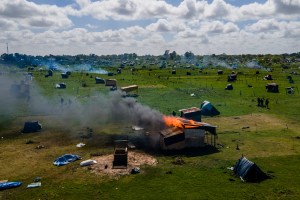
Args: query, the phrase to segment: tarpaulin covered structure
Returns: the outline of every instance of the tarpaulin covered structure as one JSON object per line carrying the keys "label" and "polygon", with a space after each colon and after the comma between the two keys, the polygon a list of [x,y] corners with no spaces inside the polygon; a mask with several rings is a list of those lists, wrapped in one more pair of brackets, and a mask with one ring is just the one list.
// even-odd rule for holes
{"label": "tarpaulin covered structure", "polygon": [[202,102],[200,106],[201,111],[201,115],[208,116],[215,116],[220,114],[220,113],[210,102],[205,100],[205,101]]}
{"label": "tarpaulin covered structure", "polygon": [[259,182],[268,178],[268,175],[263,172],[254,162],[252,162],[243,156],[237,161],[233,169],[234,174],[242,179],[242,180],[250,182]]}

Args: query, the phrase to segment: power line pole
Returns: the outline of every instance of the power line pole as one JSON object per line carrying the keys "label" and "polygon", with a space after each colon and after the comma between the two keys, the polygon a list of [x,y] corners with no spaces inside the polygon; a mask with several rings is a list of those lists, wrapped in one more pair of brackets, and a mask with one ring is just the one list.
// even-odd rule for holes
{"label": "power line pole", "polygon": [[6,43],[7,45],[7,54],[9,54],[8,43]]}

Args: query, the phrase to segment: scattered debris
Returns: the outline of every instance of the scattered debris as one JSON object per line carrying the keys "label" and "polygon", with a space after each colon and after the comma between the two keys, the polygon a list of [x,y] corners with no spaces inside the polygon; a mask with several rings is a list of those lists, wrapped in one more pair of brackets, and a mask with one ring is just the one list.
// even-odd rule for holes
{"label": "scattered debris", "polygon": [[176,157],[174,161],[172,163],[176,165],[181,165],[185,164],[185,161],[180,157]]}
{"label": "scattered debris", "polygon": [[32,188],[41,187],[41,182],[36,182],[32,183],[31,182],[28,186],[27,184],[27,188]]}
{"label": "scattered debris", "polygon": [[82,161],[80,164],[80,166],[87,166],[92,165],[97,163],[97,161],[89,159],[89,160]]}
{"label": "scattered debris", "polygon": [[35,149],[41,149],[46,147],[43,145],[39,145],[35,147],[37,148]]}
{"label": "scattered debris", "polygon": [[66,154],[56,159],[53,163],[55,166],[61,166],[71,163],[69,162],[73,162],[77,160],[81,159],[81,157],[77,155],[73,154]]}
{"label": "scattered debris", "polygon": [[0,191],[3,190],[13,188],[18,187],[22,185],[22,182],[4,182],[0,183]]}
{"label": "scattered debris", "polygon": [[173,174],[172,171],[167,171],[166,174]]}
{"label": "scattered debris", "polygon": [[75,146],[79,148],[80,148],[86,145],[83,143],[79,143]]}
{"label": "scattered debris", "polygon": [[242,127],[242,129],[249,129],[251,127],[247,126],[243,126],[245,127]]}
{"label": "scattered debris", "polygon": [[132,174],[136,174],[140,173],[140,168],[138,167],[134,167],[136,168],[132,168],[131,173]]}
{"label": "scattered debris", "polygon": [[33,144],[35,142],[32,140],[28,140],[27,139],[26,144]]}
{"label": "scattered debris", "polygon": [[136,131],[144,130],[144,128],[137,126],[132,126],[132,129]]}

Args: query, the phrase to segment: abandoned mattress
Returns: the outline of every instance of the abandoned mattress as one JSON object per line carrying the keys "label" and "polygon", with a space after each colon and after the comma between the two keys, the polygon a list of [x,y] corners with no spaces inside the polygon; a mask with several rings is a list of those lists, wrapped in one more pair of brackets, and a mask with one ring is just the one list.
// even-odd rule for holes
{"label": "abandoned mattress", "polygon": [[23,182],[2,182],[4,183],[0,183],[0,190],[3,190],[11,188],[19,187],[22,183]]}
{"label": "abandoned mattress", "polygon": [[61,166],[71,163],[69,162],[73,162],[77,160],[81,159],[81,157],[77,155],[73,154],[66,154],[56,159],[53,163],[55,166]]}

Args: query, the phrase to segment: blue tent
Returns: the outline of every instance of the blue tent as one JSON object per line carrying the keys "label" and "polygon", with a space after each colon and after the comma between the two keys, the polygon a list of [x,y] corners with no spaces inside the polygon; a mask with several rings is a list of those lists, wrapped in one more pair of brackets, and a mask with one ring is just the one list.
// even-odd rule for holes
{"label": "blue tent", "polygon": [[201,111],[201,115],[206,116],[213,116],[218,115],[221,113],[208,101],[203,101],[203,102],[200,106]]}
{"label": "blue tent", "polygon": [[235,175],[239,177],[243,180],[250,182],[259,182],[263,180],[268,178],[269,176],[262,171],[257,165],[249,160],[243,156],[237,161],[237,162],[234,167],[233,171]]}

